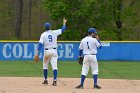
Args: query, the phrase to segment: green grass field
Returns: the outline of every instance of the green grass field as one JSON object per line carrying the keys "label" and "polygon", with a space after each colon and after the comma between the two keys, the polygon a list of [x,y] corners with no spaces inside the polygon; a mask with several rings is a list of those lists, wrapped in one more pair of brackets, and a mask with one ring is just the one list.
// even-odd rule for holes
{"label": "green grass field", "polygon": [[[100,61],[99,64],[99,78],[104,78],[109,79],[107,78],[118,79],[139,79],[140,81],[140,62],[114,62],[108,61],[110,62],[104,61]],[[2,77],[6,76],[11,77],[11,76],[22,77],[41,77],[43,76],[42,67],[42,62],[36,63],[36,64],[31,61],[0,61],[0,76]],[[59,77],[75,77],[79,78],[80,77],[81,69],[82,65],[81,67],[76,61],[59,61],[58,65],[59,71]],[[49,76],[52,77],[52,70],[50,65],[49,68]],[[88,75],[88,77],[92,77],[91,72],[91,70]]]}

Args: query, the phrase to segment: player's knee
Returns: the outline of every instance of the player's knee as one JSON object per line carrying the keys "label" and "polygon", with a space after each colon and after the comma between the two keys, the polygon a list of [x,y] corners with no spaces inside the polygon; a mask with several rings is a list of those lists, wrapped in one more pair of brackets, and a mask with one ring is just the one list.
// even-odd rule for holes
{"label": "player's knee", "polygon": [[52,64],[52,69],[55,70],[53,69],[58,69],[57,66],[57,64]]}
{"label": "player's knee", "polygon": [[43,63],[43,69],[48,69],[48,67],[46,63]]}
{"label": "player's knee", "polygon": [[44,66],[43,65],[43,69],[48,69],[48,67]]}
{"label": "player's knee", "polygon": [[94,75],[99,73],[97,72],[99,71],[95,71],[91,73]]}
{"label": "player's knee", "polygon": [[53,70],[58,70],[58,68],[56,67],[54,67]]}
{"label": "player's knee", "polygon": [[86,72],[81,72],[81,75],[87,76],[88,73]]}

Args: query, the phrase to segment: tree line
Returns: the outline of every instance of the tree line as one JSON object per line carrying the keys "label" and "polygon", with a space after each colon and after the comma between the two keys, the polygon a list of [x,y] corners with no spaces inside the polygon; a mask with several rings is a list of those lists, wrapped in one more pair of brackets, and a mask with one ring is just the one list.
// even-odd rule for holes
{"label": "tree line", "polygon": [[[0,33],[0,39],[5,39],[28,40],[38,40],[40,36],[40,34],[44,31],[43,24],[47,21],[53,24],[52,29],[56,29],[61,27],[62,25],[62,18],[64,17],[68,18],[68,24],[66,32],[59,37],[59,40],[81,40],[86,34],[89,27],[95,27],[97,30],[102,40],[140,40],[140,30],[139,32],[140,24],[140,11],[139,13],[140,1],[138,0],[3,0],[1,4],[0,11],[1,9],[0,16],[1,21],[0,25],[1,31],[3,33]],[[1,37],[4,35],[8,35],[8,37]]]}

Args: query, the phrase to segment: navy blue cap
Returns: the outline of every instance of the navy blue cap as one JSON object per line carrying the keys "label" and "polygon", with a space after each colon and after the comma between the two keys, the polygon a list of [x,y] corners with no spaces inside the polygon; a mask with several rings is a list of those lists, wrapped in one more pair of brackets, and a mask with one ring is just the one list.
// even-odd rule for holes
{"label": "navy blue cap", "polygon": [[92,33],[96,32],[96,29],[94,28],[90,28],[89,27],[88,32],[94,32]]}
{"label": "navy blue cap", "polygon": [[44,25],[44,26],[46,29],[50,29],[51,25],[49,22],[46,22]]}

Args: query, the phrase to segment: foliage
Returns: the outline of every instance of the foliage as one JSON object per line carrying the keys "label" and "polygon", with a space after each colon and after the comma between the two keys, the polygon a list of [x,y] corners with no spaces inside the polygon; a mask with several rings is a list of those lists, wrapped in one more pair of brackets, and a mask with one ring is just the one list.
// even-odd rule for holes
{"label": "foliage", "polygon": [[135,31],[135,27],[139,25],[140,23],[140,13],[137,12],[137,9],[140,8],[139,4],[140,6],[140,2],[136,2],[138,3],[135,3],[135,6],[130,6],[130,4],[128,4],[124,7],[122,15],[122,19],[124,23],[123,24],[123,34],[124,32],[123,36],[123,40],[137,40],[137,37],[135,36],[139,36],[136,34],[140,34],[139,33]]}
{"label": "foliage", "polygon": [[[3,3],[1,0],[0,7],[0,12],[1,10],[0,15],[0,29],[1,27],[0,33],[1,31],[0,35],[0,39],[4,38],[2,39],[4,39],[8,37],[10,37],[10,35],[14,35],[11,33],[13,33],[12,28],[14,27],[13,20],[15,19],[10,17],[13,16],[15,12],[12,8],[14,8],[11,6],[14,6],[9,2],[6,4],[4,3],[8,1],[9,0],[5,0]],[[3,37],[6,35],[7,35],[7,37]],[[9,7],[10,5],[11,7]]]}
{"label": "foliage", "polygon": [[[44,0],[44,6],[50,13],[51,18],[57,21],[58,20],[63,17],[66,16],[68,19],[68,23],[69,29],[71,29],[73,33],[68,32],[64,33],[63,38],[66,39],[66,38],[71,39],[78,40],[84,37],[86,33],[88,28],[91,27],[95,27],[101,29],[106,28],[105,26],[109,24],[112,19],[109,13],[112,13],[109,11],[110,7],[111,6],[106,6],[108,2],[103,1],[99,0],[72,0],[74,1],[66,0],[57,0],[57,2],[54,0]],[[107,10],[104,10],[105,9]],[[69,33],[71,34],[68,34]],[[74,37],[76,38],[73,38]]]}
{"label": "foliage", "polygon": [[[64,39],[69,38],[67,39],[71,39],[74,37],[71,37],[70,34],[73,36],[78,38],[74,38],[75,39],[73,40],[78,40],[84,37],[86,32],[89,27],[94,27],[98,29],[101,35],[99,36],[103,36],[102,40],[122,40],[123,38],[123,29],[130,27],[130,28],[139,22],[138,20],[139,16],[138,18],[136,11],[134,14],[134,10],[130,7],[125,6],[125,2],[122,1],[124,0],[71,0],[56,0],[58,1],[52,0],[44,0],[43,5],[49,12],[52,19],[59,22],[60,18],[64,17],[64,16],[68,18],[69,20],[69,29],[75,32],[73,33],[68,32],[66,33],[64,33],[63,37]],[[130,20],[128,21],[132,20],[132,21],[126,28],[124,25],[126,21],[123,20],[128,19]],[[67,33],[70,33],[69,36]],[[129,14],[131,15],[126,15]],[[134,19],[131,19],[132,18]],[[101,32],[102,31],[104,32]]]}
{"label": "foliage", "polygon": [[[31,0],[23,0],[23,16],[21,20],[22,21],[20,37],[20,40],[38,40],[42,32],[44,31],[43,26],[44,22],[48,21],[52,23],[52,29],[54,29],[61,28],[62,24],[62,18],[64,17],[68,18],[67,30],[59,37],[59,40],[81,40],[86,34],[89,27],[94,27],[97,29],[100,36],[101,40],[140,40],[140,14],[139,10],[140,6],[140,0],[34,0],[30,3]],[[17,4],[17,0],[1,0],[0,7],[0,22],[1,20],[0,26],[1,30],[0,31],[0,39],[5,39],[9,40],[14,39],[19,39],[15,37],[17,15],[16,15],[18,7]]]}

